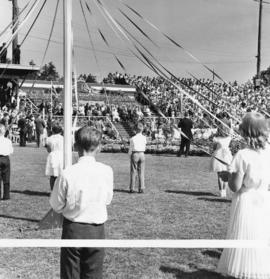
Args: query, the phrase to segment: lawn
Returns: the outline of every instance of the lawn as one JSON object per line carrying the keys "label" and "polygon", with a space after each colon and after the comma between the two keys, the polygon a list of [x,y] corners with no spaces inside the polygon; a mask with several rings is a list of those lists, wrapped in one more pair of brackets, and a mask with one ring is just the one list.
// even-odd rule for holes
{"label": "lawn", "polygon": [[[218,196],[217,182],[215,173],[210,173],[208,169],[210,157],[196,157],[180,158],[173,156],[163,156],[146,155],[146,194],[128,194],[129,182],[129,159],[127,154],[119,153],[120,154],[102,153],[98,155],[98,160],[112,166],[114,173],[114,196],[112,204],[108,207],[109,219],[106,225],[107,238],[112,239],[225,239],[226,225],[229,215],[230,199],[223,199]],[[28,230],[35,227],[49,209],[49,182],[44,173],[47,151],[43,148],[38,149],[33,146],[27,147],[16,147],[11,159],[12,168],[11,189],[11,201],[0,201],[0,238],[60,238],[60,230],[50,230],[42,231]]]}
{"label": "lawn", "polygon": [[[146,155],[146,194],[129,194],[129,159],[127,154],[118,154],[100,153],[97,159],[111,166],[114,171],[114,197],[112,203],[108,208],[109,219],[106,225],[106,234],[108,239],[224,239],[229,215],[230,199],[223,199],[218,196],[218,192],[216,175],[207,171],[211,159],[207,157],[198,157],[180,158],[173,156],[159,155]],[[44,175],[45,163],[47,154],[44,148],[37,149],[33,144],[26,147],[15,147],[15,151],[11,158],[12,168],[11,191],[11,201],[0,201],[0,238],[60,238],[61,230],[34,230],[38,223],[49,210],[49,179]],[[104,268],[104,278],[108,279],[143,278],[164,278],[168,279],[177,278],[191,279],[200,278],[223,278],[214,272],[220,253],[219,249],[148,249],[107,249]],[[12,249],[2,248],[0,252],[0,279],[10,279],[17,278],[34,279],[59,278],[59,248],[16,248]]]}
{"label": "lawn", "polygon": [[[221,251],[217,249],[153,249],[146,248],[142,249],[106,249],[106,255],[104,265],[104,279],[224,279],[226,278],[216,273],[215,271]],[[0,279],[59,279],[59,249],[55,248],[14,248],[12,249],[2,249],[0,255]]]}

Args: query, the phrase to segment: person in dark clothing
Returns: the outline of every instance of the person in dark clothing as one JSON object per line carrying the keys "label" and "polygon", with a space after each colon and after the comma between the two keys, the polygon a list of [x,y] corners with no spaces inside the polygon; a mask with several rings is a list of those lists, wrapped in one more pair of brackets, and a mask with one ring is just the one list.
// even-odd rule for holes
{"label": "person in dark clothing", "polygon": [[6,62],[7,58],[7,52],[6,43],[3,43],[1,47],[0,48],[0,63],[6,63],[7,61]]}
{"label": "person in dark clothing", "polygon": [[1,191],[2,185],[1,185],[3,182],[3,200],[9,200],[10,198],[10,159],[9,157],[13,152],[12,142],[8,138],[4,137],[5,131],[5,126],[2,124],[0,124],[0,199],[2,194]]}
{"label": "person in dark clothing", "polygon": [[23,116],[25,115],[21,115],[19,120],[18,123],[18,127],[20,130],[20,146],[26,146],[26,142],[27,130],[28,126],[27,128],[27,121],[25,117]]}
{"label": "person in dark clothing", "polygon": [[20,64],[20,58],[21,54],[20,45],[17,45],[13,52],[13,63],[16,64]]}
{"label": "person in dark clothing", "polygon": [[193,124],[192,120],[187,117],[189,116],[188,112],[185,112],[184,117],[185,118],[181,119],[178,125],[178,128],[180,128],[182,133],[183,133],[187,136],[181,135],[180,151],[179,149],[178,155],[179,157],[184,154],[185,154],[185,157],[188,157],[190,148],[191,140],[193,140],[193,136],[192,132]]}
{"label": "person in dark clothing", "polygon": [[44,129],[46,126],[44,120],[42,119],[40,114],[39,114],[36,119],[35,121],[36,131],[37,143],[37,147],[40,147],[40,142],[42,141],[43,137]]}

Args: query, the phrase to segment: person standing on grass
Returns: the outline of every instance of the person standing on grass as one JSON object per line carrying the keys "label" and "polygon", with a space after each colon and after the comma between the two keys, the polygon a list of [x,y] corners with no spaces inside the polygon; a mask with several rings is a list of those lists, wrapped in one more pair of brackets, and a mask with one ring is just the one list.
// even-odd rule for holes
{"label": "person standing on grass", "polygon": [[[217,133],[215,137],[214,136],[213,141],[215,145],[215,150],[213,154],[215,157],[225,162],[229,165],[231,164],[232,160],[232,155],[229,146],[230,143],[232,138],[231,137],[229,129],[225,127],[218,127]],[[221,197],[225,198],[227,194],[226,195],[226,191],[228,184],[228,182],[223,181],[221,175],[223,171],[227,171],[227,166],[222,163],[213,157],[211,159],[211,167],[210,171],[217,172],[218,181],[218,185]]]}
{"label": "person standing on grass", "polygon": [[[79,154],[79,159],[77,163],[64,169],[60,176],[56,179],[50,199],[50,203],[53,209],[58,213],[62,213],[64,218],[63,223],[62,239],[105,239],[105,230],[104,225],[108,218],[106,206],[110,204],[113,196],[113,172],[111,167],[101,163],[97,162],[95,158],[100,149],[102,135],[100,131],[92,127],[84,126],[75,133],[75,148]],[[71,279],[90,278],[101,279],[104,256],[104,248],[61,248],[61,256],[60,260],[61,270],[61,279]]]}
{"label": "person standing on grass", "polygon": [[130,139],[129,153],[130,157],[130,193],[134,193],[134,190],[136,182],[136,177],[138,172],[139,182],[139,193],[144,193],[145,189],[145,184],[144,180],[145,176],[145,157],[144,153],[146,149],[146,145],[147,141],[145,136],[142,134],[144,127],[144,126],[140,121],[137,125],[136,130],[137,130],[137,134]]}
{"label": "person standing on grass", "polygon": [[37,147],[40,147],[40,143],[42,143],[44,130],[46,126],[44,120],[42,119],[40,114],[38,114],[36,119],[35,122],[35,126],[37,141]]}
{"label": "person standing on grass", "polygon": [[12,143],[9,139],[5,137],[5,134],[6,130],[4,125],[0,123],[0,199],[1,197],[1,185],[3,181],[3,200],[9,200],[10,198],[10,160],[9,155],[13,153],[13,148]]}
{"label": "person standing on grass", "polygon": [[185,136],[181,134],[181,139],[180,148],[178,153],[177,156],[180,157],[184,154],[185,154],[185,157],[188,157],[190,149],[191,140],[193,140],[193,136],[192,132],[193,124],[192,120],[187,117],[189,117],[189,113],[186,111],[184,114],[184,118],[180,120],[179,125],[178,123],[178,128],[182,129],[180,130],[187,136]]}
{"label": "person standing on grass", "polygon": [[63,148],[64,143],[63,145],[64,140],[62,135],[62,128],[58,125],[54,125],[52,128],[52,134],[51,136],[47,138],[45,146],[49,154],[47,158],[46,166],[45,175],[50,177],[50,186],[51,192],[53,189],[55,180],[60,174],[63,168],[63,159],[64,155]]}
{"label": "person standing on grass", "polygon": [[[229,225],[227,232],[227,239],[239,240],[270,241],[270,174],[269,170],[270,162],[270,156],[268,139],[270,133],[267,121],[261,113],[251,112],[245,115],[239,128],[241,134],[247,143],[247,147],[237,152],[233,159],[228,171],[223,172],[223,179],[228,182],[230,188],[234,192],[231,205]],[[217,272],[238,278],[248,279],[252,279],[256,278],[261,279],[270,278],[270,246],[263,248],[228,248],[223,250],[218,266]]]}

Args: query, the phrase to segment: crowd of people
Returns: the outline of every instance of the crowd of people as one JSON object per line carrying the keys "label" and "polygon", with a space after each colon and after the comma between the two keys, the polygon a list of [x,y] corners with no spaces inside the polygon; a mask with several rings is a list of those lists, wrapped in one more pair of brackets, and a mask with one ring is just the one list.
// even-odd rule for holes
{"label": "crowd of people", "polygon": [[[179,78],[178,80],[172,79],[177,85],[199,101],[205,109],[216,115],[225,111],[240,119],[246,111],[251,111],[262,110],[266,112],[270,110],[270,87],[255,87],[251,80],[241,85],[237,81],[228,83],[207,79],[185,78]],[[209,123],[209,118],[203,109],[194,104],[185,94],[183,94],[169,82],[162,77],[158,77],[122,75],[118,73],[108,75],[112,78],[115,76],[114,83],[118,82],[119,77],[126,80],[126,83],[135,86],[138,92],[143,94],[168,117],[181,117],[183,111],[188,111],[196,123],[205,117]],[[147,105],[147,99],[143,100]]]}

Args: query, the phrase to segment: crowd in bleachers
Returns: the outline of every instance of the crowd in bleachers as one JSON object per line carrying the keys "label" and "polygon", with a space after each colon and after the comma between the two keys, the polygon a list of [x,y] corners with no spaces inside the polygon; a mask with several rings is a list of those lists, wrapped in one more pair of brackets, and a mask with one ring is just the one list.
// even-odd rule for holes
{"label": "crowd in bleachers", "polygon": [[[178,81],[173,80],[176,83],[189,94],[195,97],[207,110],[216,115],[225,111],[234,116],[240,118],[246,111],[259,110],[270,111],[270,88],[263,87],[259,88],[255,88],[252,82],[248,82],[241,85],[236,82],[230,83],[219,82],[208,79],[202,79],[198,80],[189,78],[183,78]],[[135,86],[139,92],[143,92],[151,101],[155,105],[161,109],[166,116],[171,117],[181,116],[181,109],[190,111],[190,114],[198,118],[206,116],[203,110],[196,105],[170,83],[162,78],[158,77],[150,78],[151,77],[132,76],[127,77],[127,82]]]}
{"label": "crowd in bleachers", "polygon": [[[96,126],[103,131],[105,135],[112,139],[117,137],[117,133],[109,122],[116,122],[123,121],[131,123],[135,123],[140,120],[145,121],[145,133],[150,137],[154,139],[161,138],[166,138],[170,135],[179,136],[175,128],[184,111],[188,111],[190,116],[195,124],[195,128],[204,128],[215,127],[215,120],[183,94],[169,82],[160,77],[136,76],[126,75],[115,73],[110,75],[102,81],[114,84],[128,84],[137,88],[137,100],[130,98],[127,99],[125,94],[117,94],[109,93],[107,96],[107,102],[88,102],[84,101],[79,103],[79,107],[74,106],[73,111],[73,116],[87,117],[88,124]],[[252,82],[247,82],[241,85],[235,82],[229,84],[208,79],[203,79],[183,78],[178,81],[174,80],[177,84],[189,94],[197,99],[205,109],[209,111],[218,117],[221,113],[226,112],[233,117],[233,121],[242,117],[245,112],[255,110],[263,111],[269,114],[270,108],[270,88],[265,87],[255,88]],[[37,105],[39,113],[45,112],[45,115],[50,115],[51,111],[56,118],[58,116],[63,117],[63,104],[60,102],[55,103],[52,108],[50,101],[43,101]],[[0,113],[0,120],[9,117],[9,123],[12,119],[16,124],[15,107],[2,106]],[[152,104],[160,109],[170,119],[169,123],[163,119],[156,117]],[[24,113],[30,125],[31,121],[31,115],[27,115],[26,107]],[[22,107],[24,101],[22,98]]]}

